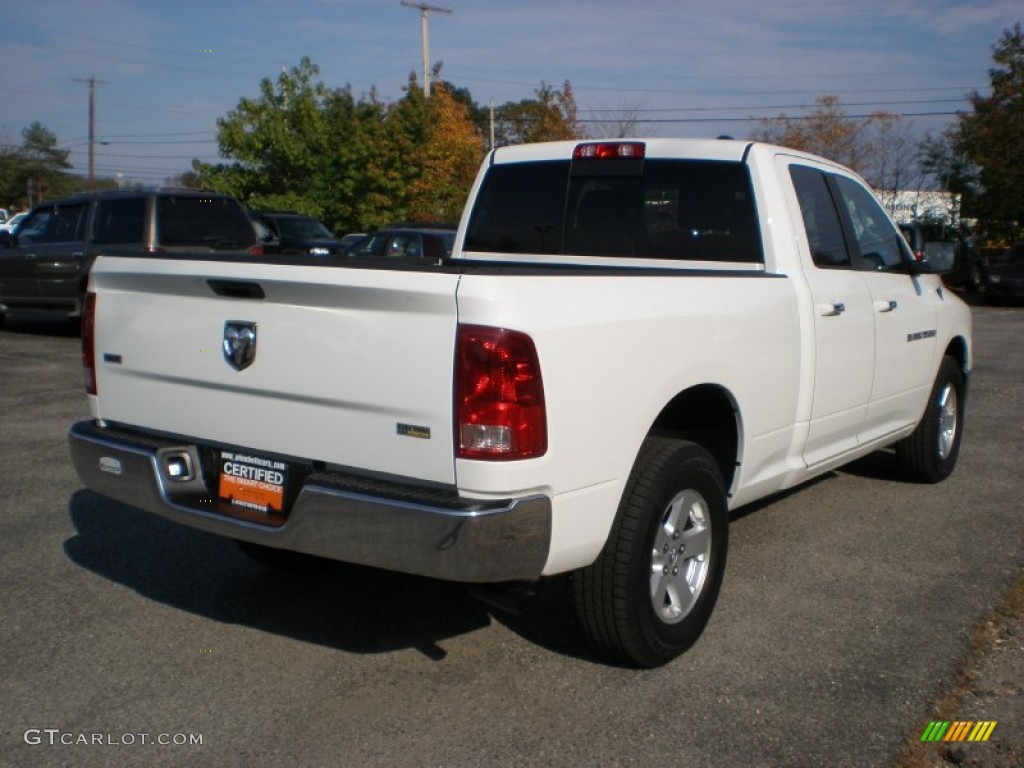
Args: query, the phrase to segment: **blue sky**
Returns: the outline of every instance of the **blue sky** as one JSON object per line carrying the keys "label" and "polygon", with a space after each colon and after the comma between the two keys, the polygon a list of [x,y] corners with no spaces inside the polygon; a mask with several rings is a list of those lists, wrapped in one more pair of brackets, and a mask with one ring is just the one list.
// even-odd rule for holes
{"label": "blue sky", "polygon": [[[430,62],[443,61],[443,77],[468,89],[481,105],[531,98],[539,83],[572,83],[583,120],[615,119],[627,112],[640,119],[638,134],[664,136],[746,136],[753,126],[747,119],[782,112],[794,116],[823,93],[837,93],[851,116],[882,109],[907,115],[917,132],[940,129],[956,110],[966,108],[965,93],[987,90],[992,45],[1024,15],[1020,0],[843,0],[720,0],[713,2],[654,0],[429,0],[454,12],[430,15]],[[395,0],[176,0],[49,0],[43,3],[0,1],[0,144],[20,144],[22,128],[37,120],[55,133],[79,173],[87,171],[88,87],[74,78],[97,78],[96,131],[97,174],[154,183],[189,169],[191,158],[217,159],[216,124],[243,96],[257,95],[259,82],[308,56],[321,68],[321,79],[330,86],[350,85],[358,96],[375,86],[384,99],[397,99],[411,72],[421,69],[420,12]]]}

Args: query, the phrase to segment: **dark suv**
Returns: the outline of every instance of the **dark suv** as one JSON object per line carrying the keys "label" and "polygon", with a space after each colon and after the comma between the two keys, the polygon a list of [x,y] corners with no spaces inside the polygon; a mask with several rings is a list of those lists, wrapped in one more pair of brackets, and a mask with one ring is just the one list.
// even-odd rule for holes
{"label": "dark suv", "polygon": [[0,319],[11,308],[31,308],[63,311],[72,316],[79,316],[91,261],[101,253],[140,255],[149,253],[204,252],[254,255],[261,253],[252,225],[243,207],[231,196],[197,190],[159,189],[84,193],[36,206],[21,223],[15,234],[0,233]]}

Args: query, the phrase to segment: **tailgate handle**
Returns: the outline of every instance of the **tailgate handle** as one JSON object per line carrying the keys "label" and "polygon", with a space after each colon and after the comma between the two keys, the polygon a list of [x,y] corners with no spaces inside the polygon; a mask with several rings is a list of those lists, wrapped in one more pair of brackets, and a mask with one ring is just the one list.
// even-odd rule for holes
{"label": "tailgate handle", "polygon": [[208,279],[207,283],[216,295],[229,298],[250,299],[261,299],[265,298],[265,294],[261,286],[255,282],[215,279]]}

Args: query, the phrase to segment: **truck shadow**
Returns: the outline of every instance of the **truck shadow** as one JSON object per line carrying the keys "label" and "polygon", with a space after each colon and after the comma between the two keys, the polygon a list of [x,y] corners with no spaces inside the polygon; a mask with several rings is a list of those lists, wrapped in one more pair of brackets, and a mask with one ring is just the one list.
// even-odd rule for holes
{"label": "truck shadow", "polygon": [[[249,559],[232,541],[181,525],[102,497],[85,489],[72,495],[68,509],[76,534],[63,543],[69,560],[101,577],[123,585],[148,599],[219,622],[231,623],[356,654],[376,654],[411,648],[438,662],[448,655],[438,642],[490,626],[493,616],[488,606],[472,596],[464,585],[331,561],[318,561],[313,569],[303,572],[272,570]],[[570,615],[543,612],[560,598],[556,583],[541,587],[542,599],[533,601],[527,614],[514,617],[510,629],[542,646],[573,655],[586,653]]]}
{"label": "truck shadow", "polygon": [[[412,648],[439,662],[448,654],[438,643],[498,623],[528,642],[557,654],[601,665],[616,665],[596,655],[585,641],[574,615],[571,576],[564,574],[523,586],[503,585],[485,589],[333,561],[319,561],[313,569],[303,572],[274,570],[252,561],[232,541],[169,521],[82,489],[70,498],[70,516],[77,534],[64,543],[66,555],[76,564],[148,598],[215,621],[239,625],[352,653],[377,654]],[[879,452],[844,467],[839,471],[889,480],[899,478],[895,457]],[[838,477],[835,471],[732,512],[734,523],[807,488]]]}
{"label": "truck shadow", "polygon": [[160,603],[217,621],[244,626],[353,653],[370,654],[413,648],[436,660],[444,657],[439,640],[489,626],[488,613],[460,585],[329,561],[306,573],[272,570],[252,561],[230,540],[176,524],[84,490],[75,493],[70,500],[70,516],[77,533],[64,544],[66,555],[77,565]]}

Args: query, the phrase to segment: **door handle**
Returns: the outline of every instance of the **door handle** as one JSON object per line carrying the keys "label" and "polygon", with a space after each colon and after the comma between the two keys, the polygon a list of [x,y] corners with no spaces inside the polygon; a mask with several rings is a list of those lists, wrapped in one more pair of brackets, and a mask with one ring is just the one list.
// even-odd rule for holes
{"label": "door handle", "polygon": [[824,316],[837,316],[845,312],[846,308],[844,302],[822,303],[817,306],[818,313]]}
{"label": "door handle", "polygon": [[885,313],[893,311],[898,308],[898,302],[894,300],[883,301],[883,300],[874,302],[875,310],[881,313]]}
{"label": "door handle", "polygon": [[38,256],[37,255],[36,253],[26,253],[25,256],[25,260],[28,261],[32,261],[36,260]]}

